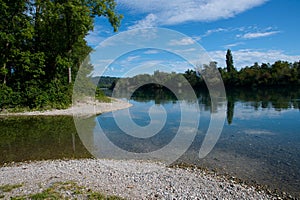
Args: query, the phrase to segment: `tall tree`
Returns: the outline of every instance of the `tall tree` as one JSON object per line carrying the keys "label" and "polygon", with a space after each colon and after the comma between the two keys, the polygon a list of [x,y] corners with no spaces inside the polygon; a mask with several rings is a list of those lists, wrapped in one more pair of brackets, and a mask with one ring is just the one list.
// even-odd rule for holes
{"label": "tall tree", "polygon": [[235,70],[233,62],[233,57],[230,49],[228,49],[226,55],[226,64],[227,72],[230,73],[234,71],[235,71]]}
{"label": "tall tree", "polygon": [[0,0],[0,47],[0,83],[4,84],[6,85],[10,78],[14,67],[21,56],[23,59],[25,55],[19,55],[26,50],[26,45],[28,41],[32,39],[32,34],[33,30],[30,24],[29,16],[25,14],[27,9],[26,5],[26,1],[22,0],[11,1],[7,0]]}
{"label": "tall tree", "polygon": [[[76,76],[80,66],[92,49],[87,44],[85,37],[94,27],[94,17],[106,17],[116,32],[123,17],[115,12],[116,4],[114,0],[17,0],[13,1],[9,0],[0,0],[0,77],[0,97],[4,95],[7,100],[6,103],[0,102],[0,108],[4,106],[12,106],[13,99],[17,96],[22,106],[37,107],[48,106],[54,102],[64,102],[66,105],[70,103],[73,84],[69,84]],[[85,70],[86,76],[91,72],[92,68],[90,67]]]}

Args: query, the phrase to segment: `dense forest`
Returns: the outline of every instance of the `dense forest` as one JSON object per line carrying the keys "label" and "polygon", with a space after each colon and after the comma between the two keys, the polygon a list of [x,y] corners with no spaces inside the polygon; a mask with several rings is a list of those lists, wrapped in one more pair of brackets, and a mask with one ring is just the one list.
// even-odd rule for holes
{"label": "dense forest", "polygon": [[[6,108],[27,107],[31,109],[36,108],[61,108],[69,106],[71,102],[73,84],[79,68],[92,49],[87,44],[85,37],[94,27],[94,18],[98,16],[106,17],[116,32],[123,16],[115,12],[116,3],[112,0],[13,0],[0,0],[0,94],[0,109]],[[86,77],[93,69],[92,65],[86,64],[86,70],[82,70]]]}

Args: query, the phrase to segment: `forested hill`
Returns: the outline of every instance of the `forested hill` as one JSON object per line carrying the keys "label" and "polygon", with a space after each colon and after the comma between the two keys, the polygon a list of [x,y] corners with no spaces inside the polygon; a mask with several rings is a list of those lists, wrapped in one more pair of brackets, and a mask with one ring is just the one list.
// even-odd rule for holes
{"label": "forested hill", "polygon": [[[68,106],[71,102],[73,84],[79,68],[92,49],[87,44],[85,37],[94,27],[94,18],[98,16],[106,17],[116,32],[118,28],[122,17],[114,11],[116,6],[114,0],[35,0],[29,1],[23,0],[0,0],[0,91],[0,109],[7,108],[26,107],[31,108],[60,108]],[[93,70],[93,66],[86,62],[85,69],[81,72],[87,75]]]}

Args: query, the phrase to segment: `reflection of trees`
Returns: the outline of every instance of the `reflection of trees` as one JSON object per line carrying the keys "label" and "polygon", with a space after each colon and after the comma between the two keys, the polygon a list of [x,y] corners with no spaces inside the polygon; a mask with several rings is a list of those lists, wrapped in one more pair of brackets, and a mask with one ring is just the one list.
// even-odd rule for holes
{"label": "reflection of trees", "polygon": [[[204,110],[216,113],[222,104],[217,99],[211,97],[221,97],[221,94],[214,94],[214,92],[218,92],[218,89],[221,84],[220,77],[217,72],[216,62],[212,62],[208,65],[204,65],[199,72],[201,72],[201,77],[197,79],[194,77],[197,77],[196,71],[190,70],[185,72],[184,76],[174,73],[168,73],[156,71],[153,75],[139,75],[135,77],[122,79],[117,89],[120,93],[122,98],[122,92],[126,94],[131,88],[135,89],[131,98],[137,101],[145,101],[154,100],[156,104],[173,103],[177,101],[178,97],[173,93],[174,91],[181,94],[179,100],[183,99],[187,102],[191,103],[195,103],[195,101],[189,93],[191,89],[187,87],[188,83],[187,80],[194,86],[199,86],[205,79],[205,84],[212,89],[211,94],[208,93],[208,87],[194,87],[198,102]],[[270,109],[272,108],[278,111],[291,108],[300,109],[300,91],[297,87],[293,88],[289,87],[279,87],[275,88],[239,88],[227,88],[227,120],[229,125],[233,121],[235,101],[245,102],[256,110],[260,109]],[[263,65],[259,67],[255,65],[252,69],[269,69],[267,65]],[[155,82],[162,84],[147,84],[140,87],[139,83],[144,82],[152,83]],[[272,69],[276,69],[275,63]],[[140,88],[134,88],[138,84]],[[281,63],[278,61],[277,65]]]}
{"label": "reflection of trees", "polygon": [[64,117],[56,116],[54,117],[12,117],[1,119],[0,117],[0,152],[1,150],[0,164],[5,162],[16,161],[14,162],[29,160],[51,159],[68,158],[81,158],[92,157],[82,144],[76,132],[74,124],[73,117]]}
{"label": "reflection of trees", "polygon": [[227,92],[227,98],[228,102],[227,107],[227,118],[228,124],[232,123],[234,107],[235,102],[239,101],[242,102],[248,102],[247,104],[251,106],[256,110],[260,109],[274,109],[279,111],[292,108],[300,110],[300,89],[296,88],[292,88],[282,87],[283,88],[265,89],[253,89],[251,90],[233,89]]}
{"label": "reflection of trees", "polygon": [[157,87],[149,84],[141,87],[134,92],[131,98],[132,99],[139,102],[148,102],[152,100],[156,101],[155,102],[155,104],[161,104],[173,102],[175,103],[177,100],[176,96],[168,89],[164,87],[158,88],[154,88]]}
{"label": "reflection of trees", "polygon": [[[227,120],[228,124],[231,124],[233,120],[235,103],[239,101],[240,102],[244,102],[248,105],[252,107],[256,110],[263,109],[274,109],[278,111],[284,109],[288,109],[292,108],[300,110],[300,90],[296,88],[277,88],[275,89],[249,89],[251,90],[234,89],[227,91]],[[149,87],[142,87],[135,92],[132,98],[137,101],[145,101],[154,100],[158,104],[168,103],[176,101],[176,97],[172,92],[168,90],[163,88],[159,89],[149,89]],[[211,97],[207,90],[203,89],[199,89],[195,91],[197,95],[199,105],[201,105],[201,108],[207,111],[214,113],[218,111],[218,103],[211,101]]]}
{"label": "reflection of trees", "polygon": [[227,103],[227,120],[228,124],[231,124],[233,119],[234,111],[234,101],[228,100]]}
{"label": "reflection of trees", "polygon": [[277,110],[287,109],[292,108],[299,108],[300,89],[296,88],[292,88],[282,87],[283,88],[278,87],[280,88],[267,89],[263,89],[243,90],[234,90],[227,92],[228,96],[232,95],[237,97],[239,101],[246,101],[251,102],[254,104],[252,106],[256,108],[274,108]]}

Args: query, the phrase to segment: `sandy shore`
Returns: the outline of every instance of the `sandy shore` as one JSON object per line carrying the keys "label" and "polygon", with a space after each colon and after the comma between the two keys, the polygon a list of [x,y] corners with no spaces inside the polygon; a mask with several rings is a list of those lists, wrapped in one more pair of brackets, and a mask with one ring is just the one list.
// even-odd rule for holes
{"label": "sandy shore", "polygon": [[67,109],[62,109],[60,110],[56,109],[44,111],[21,112],[16,113],[0,112],[0,116],[56,116],[61,115],[65,116],[70,115],[70,116],[75,115],[85,115],[83,116],[95,115],[107,112],[109,112],[126,108],[132,106],[131,104],[125,101],[117,99],[112,99],[112,103],[106,103],[90,100],[86,100],[83,102],[77,102],[71,107]]}
{"label": "sandy shore", "polygon": [[[64,182],[71,181],[79,185],[90,189],[96,191],[111,195],[116,195],[124,198],[133,199],[274,199],[262,191],[256,191],[254,187],[239,184],[217,176],[213,173],[209,173],[196,169],[167,168],[163,163],[158,163],[130,160],[126,161],[91,159],[85,159],[81,160],[75,160],[63,161],[59,160],[51,161],[41,161],[29,163],[14,164],[13,166],[0,167],[0,186],[11,184],[21,184],[21,186],[9,192],[0,194],[6,199],[21,195],[27,195],[40,192],[45,189],[58,182]],[[74,199],[78,197],[73,191],[68,191],[64,194],[69,194],[69,198]]]}

